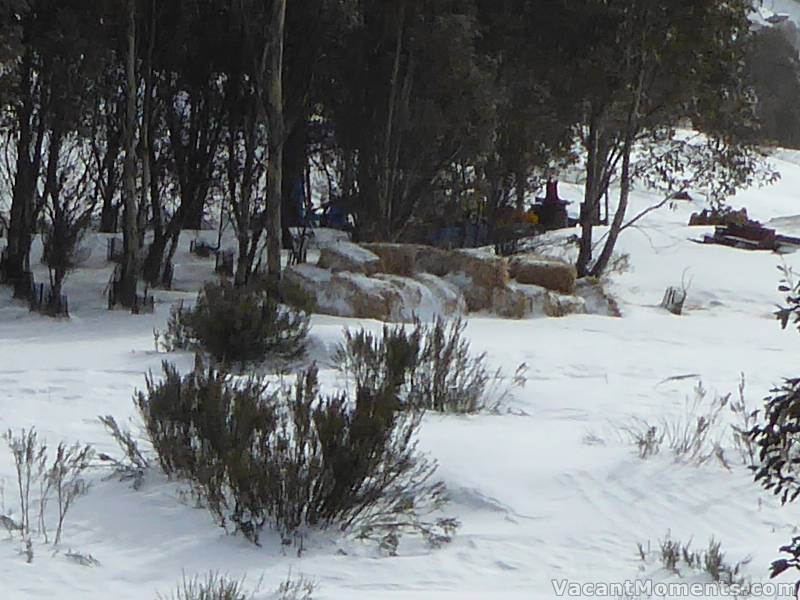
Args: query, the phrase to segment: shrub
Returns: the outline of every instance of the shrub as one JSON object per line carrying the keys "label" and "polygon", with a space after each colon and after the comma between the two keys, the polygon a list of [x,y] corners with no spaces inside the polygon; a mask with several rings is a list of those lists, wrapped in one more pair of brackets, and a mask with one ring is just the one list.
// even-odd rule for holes
{"label": "shrub", "polygon": [[157,594],[157,600],[252,600],[253,594],[244,591],[244,580],[234,580],[215,572],[210,572],[202,578],[196,576],[189,578],[184,575],[176,590],[167,597]]}
{"label": "shrub", "polygon": [[316,588],[314,583],[301,575],[299,578],[292,578],[290,573],[286,580],[281,583],[273,595],[274,600],[312,600],[313,594]]}
{"label": "shrub", "polygon": [[[460,319],[448,323],[438,318],[433,324],[427,325],[415,320],[411,327],[384,325],[382,337],[378,337],[362,329],[356,332],[346,331],[344,341],[335,354],[334,361],[338,369],[355,383],[356,388],[366,388],[377,391],[388,390],[397,395],[406,407],[456,413],[473,413],[487,407],[492,389],[490,383],[502,379],[501,371],[491,375],[485,363],[485,354],[474,355],[463,335],[466,323]],[[516,383],[522,385],[525,366],[521,365],[517,371]]]}
{"label": "shrub", "polygon": [[207,284],[199,294],[194,308],[187,308],[182,305],[173,308],[166,332],[163,336],[163,345],[167,350],[184,349],[199,349],[207,353],[216,361],[226,364],[241,364],[259,362],[269,357],[293,358],[302,353],[304,349],[309,327],[308,315],[279,303],[266,287],[236,287],[225,280],[220,283]]}
{"label": "shrub", "polygon": [[[721,548],[721,543],[712,537],[706,550],[696,551],[691,548],[691,541],[684,543],[677,540],[672,540],[668,532],[663,541],[659,542],[659,547],[656,557],[665,570],[680,575],[683,568],[695,572],[705,572],[715,582],[743,587],[748,581],[741,573],[742,567],[751,561],[747,558],[734,564],[727,562]],[[638,551],[642,561],[648,561],[654,554],[648,541],[647,548],[642,543],[638,544]]]}
{"label": "shrub", "polygon": [[[9,430],[4,437],[10,449],[15,466],[19,512],[18,522],[4,514],[2,521],[7,530],[19,532],[29,563],[33,558],[33,535],[38,534],[46,544],[50,542],[48,524],[55,520],[54,546],[60,544],[66,516],[76,499],[88,492],[89,484],[83,476],[94,457],[94,450],[88,445],[59,443],[51,460],[46,443],[40,440],[34,428],[27,430],[22,430],[18,436]],[[55,510],[55,517],[48,519],[50,511],[51,502]]]}
{"label": "shrub", "polygon": [[[793,502],[800,494],[800,477],[798,473],[800,462],[800,378],[789,378],[772,390],[765,402],[763,421],[752,427],[749,434],[757,453],[759,464],[752,465],[755,481],[780,498],[782,503]],[[780,267],[783,277],[778,289],[786,295],[786,305],[777,309],[776,316],[784,330],[791,324],[800,328],[800,284],[795,282],[793,273],[789,267]],[[794,537],[791,543],[780,548],[781,552],[789,554],[793,558],[775,560],[771,567],[771,577],[775,577],[791,567],[800,570],[800,537]]]}
{"label": "shrub", "polygon": [[325,398],[320,395],[315,366],[297,377],[293,388],[281,385],[272,390],[262,377],[236,378],[211,368],[205,369],[198,363],[194,371],[183,377],[168,362],[163,364],[164,380],[147,379],[147,389],[135,398],[160,464],[167,474],[187,481],[223,527],[231,526],[257,544],[262,527],[269,524],[287,541],[300,538],[307,527],[335,527],[367,537],[380,537],[388,551],[395,551],[397,537],[404,532],[418,533],[434,544],[447,540],[456,523],[449,519],[425,520],[446,503],[444,485],[431,481],[437,466],[416,451],[415,435],[421,418],[415,411],[397,411],[398,402],[391,391],[359,388],[352,403],[346,395]]}
{"label": "shrub", "polygon": [[[757,450],[760,464],[753,467],[755,478],[764,488],[779,496],[782,503],[793,502],[800,494],[800,479],[798,475],[798,465],[800,465],[800,378],[789,378],[771,390],[771,395],[766,399],[763,421],[752,428],[749,435]],[[800,284],[794,283],[794,275],[789,268],[782,268],[784,276],[779,289],[787,295],[786,300],[787,306],[780,308],[775,315],[785,330],[790,323],[800,328]]]}
{"label": "shrub", "polygon": [[788,379],[781,385],[773,389],[771,395],[767,400],[764,412],[764,421],[753,428],[750,434],[757,448],[760,464],[754,466],[755,480],[768,490],[780,497],[782,503],[793,502],[800,494],[800,477],[797,472],[800,461],[800,379]]}
{"label": "shrub", "polygon": [[150,466],[150,462],[141,449],[138,442],[128,430],[122,430],[113,416],[99,416],[100,421],[118,445],[123,454],[122,459],[103,453],[98,454],[98,459],[111,467],[116,475],[122,480],[131,480],[134,489],[139,489],[143,482],[145,473]]}
{"label": "shrub", "polygon": [[[756,413],[748,409],[744,393],[745,381],[743,376],[740,381],[738,399],[732,400],[732,394],[710,397],[701,382],[694,389],[694,397],[686,400],[684,415],[660,419],[654,422],[636,417],[620,429],[622,436],[636,446],[640,459],[647,459],[660,453],[663,447],[668,448],[676,461],[700,466],[715,458],[726,468],[731,468],[725,449],[733,449],[743,464],[749,466],[753,464],[755,449],[748,434]],[[737,423],[726,424],[723,419],[726,406]]]}
{"label": "shrub", "polygon": [[[255,592],[246,592],[244,579],[236,580],[212,571],[203,577],[195,576],[188,579],[185,574],[174,592],[168,596],[157,595],[157,600],[254,600]],[[315,589],[314,583],[303,577],[295,579],[289,575],[268,598],[276,600],[312,600],[312,595]]]}

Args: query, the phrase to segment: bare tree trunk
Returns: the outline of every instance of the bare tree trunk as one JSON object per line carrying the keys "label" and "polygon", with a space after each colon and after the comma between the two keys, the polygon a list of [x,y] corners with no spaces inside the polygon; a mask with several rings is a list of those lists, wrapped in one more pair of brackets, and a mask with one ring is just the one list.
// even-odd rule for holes
{"label": "bare tree trunk", "polygon": [[244,128],[244,144],[245,158],[240,178],[240,187],[237,195],[237,180],[239,176],[236,164],[236,149],[235,139],[231,133],[229,152],[229,168],[228,172],[231,203],[234,209],[234,215],[238,245],[238,256],[235,274],[235,286],[241,286],[246,285],[250,278],[251,271],[250,250],[250,240],[252,208],[252,190],[254,177],[256,144],[255,135],[256,126],[251,116],[245,116],[243,120]]}
{"label": "bare tree trunk", "polygon": [[517,212],[523,212],[525,209],[525,198],[527,190],[527,177],[524,169],[520,167],[516,170],[515,177],[516,207]]}
{"label": "bare tree trunk", "polygon": [[100,166],[100,172],[98,176],[98,180],[102,201],[102,205],[100,221],[100,232],[105,233],[116,233],[118,224],[117,221],[117,208],[114,203],[117,189],[117,158],[119,154],[118,140],[112,140],[110,135],[107,136],[105,153]]}
{"label": "bare tree trunk", "polygon": [[274,279],[279,279],[281,275],[281,203],[283,160],[284,130],[283,95],[283,63],[286,4],[287,0],[273,0],[268,37],[268,50],[269,64],[266,100],[266,107],[269,136],[268,146],[269,160],[267,176],[268,182],[268,201],[266,225],[267,239],[267,263],[269,276]]}
{"label": "bare tree trunk", "polygon": [[66,225],[61,202],[61,192],[58,174],[58,163],[62,142],[62,134],[59,127],[55,127],[50,131],[44,182],[45,195],[49,200],[51,208],[51,221],[49,234],[51,246],[48,250],[57,256],[48,255],[48,263],[53,299],[56,303],[61,293],[66,272],[65,263],[67,259],[68,251],[66,247]]}
{"label": "bare tree trunk", "polygon": [[602,175],[600,166],[606,161],[601,148],[598,120],[594,114],[590,119],[588,136],[585,143],[587,155],[586,172],[586,180],[584,194],[584,200],[581,206],[580,214],[581,236],[579,254],[576,266],[579,276],[583,277],[589,274],[592,257],[593,235],[593,227],[595,223],[596,206],[599,202],[598,190]]}
{"label": "bare tree trunk", "polygon": [[591,271],[591,275],[595,277],[602,275],[608,265],[613,254],[614,247],[621,231],[629,200],[631,184],[630,168],[632,145],[631,140],[626,140],[625,147],[623,151],[619,201],[613,220],[610,224],[608,235],[602,251]]}
{"label": "bare tree trunk", "polygon": [[135,61],[136,61],[136,0],[128,0],[127,61],[127,101],[125,139],[125,154],[123,179],[124,215],[125,221],[123,233],[125,253],[123,263],[122,279],[120,283],[118,300],[123,306],[132,307],[136,300],[140,250],[136,186],[136,164],[137,88]]}
{"label": "bare tree trunk", "polygon": [[17,144],[16,168],[14,178],[8,237],[8,255],[5,275],[13,281],[21,277],[27,266],[34,227],[35,213],[36,179],[38,180],[41,150],[41,134],[35,139],[34,122],[34,88],[32,60],[27,54],[23,62],[24,68],[20,80],[20,91],[22,102],[17,114],[19,133]]}
{"label": "bare tree trunk", "polygon": [[287,135],[283,153],[283,171],[282,178],[283,182],[282,199],[282,240],[284,248],[290,248],[292,240],[290,228],[303,226],[303,203],[309,196],[306,187],[306,179],[308,158],[307,153],[307,121],[301,119]]}
{"label": "bare tree trunk", "polygon": [[155,30],[156,24],[154,3],[150,3],[149,36],[144,67],[144,92],[142,112],[141,135],[141,143],[142,183],[139,213],[140,240],[142,239],[147,225],[147,215],[150,204],[148,197],[152,190],[151,185],[152,174],[150,157],[151,153],[151,140],[153,76],[152,60],[155,42]]}
{"label": "bare tree trunk", "polygon": [[620,191],[619,202],[602,251],[591,272],[592,276],[599,277],[605,271],[612,257],[617,240],[622,230],[630,196],[631,181],[630,164],[634,141],[636,137],[639,125],[639,117],[644,91],[645,67],[644,58],[639,68],[637,85],[633,93],[632,105],[628,115],[622,152],[622,170],[620,180],[621,187]]}
{"label": "bare tree trunk", "polygon": [[403,47],[403,37],[406,6],[403,0],[398,9],[398,17],[396,35],[395,53],[390,87],[382,161],[380,176],[381,181],[379,189],[379,205],[381,236],[385,239],[389,239],[392,220],[391,182],[392,178],[391,171],[394,125],[395,116],[400,84],[399,80],[401,59]]}

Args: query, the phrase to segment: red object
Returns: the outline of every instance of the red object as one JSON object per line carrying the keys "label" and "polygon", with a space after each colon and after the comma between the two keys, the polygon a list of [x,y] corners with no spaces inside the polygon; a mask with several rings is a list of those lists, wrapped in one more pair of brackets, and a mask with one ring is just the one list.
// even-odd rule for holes
{"label": "red object", "polygon": [[560,202],[560,199],[558,195],[558,181],[548,180],[546,184],[546,195],[544,201],[553,203]]}

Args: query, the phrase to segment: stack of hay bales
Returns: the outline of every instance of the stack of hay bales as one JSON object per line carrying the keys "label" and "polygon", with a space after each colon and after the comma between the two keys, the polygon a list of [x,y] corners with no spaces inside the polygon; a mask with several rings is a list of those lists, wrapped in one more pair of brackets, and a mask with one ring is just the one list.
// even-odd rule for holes
{"label": "stack of hay bales", "polygon": [[512,281],[507,287],[495,290],[492,301],[492,309],[494,313],[505,318],[520,319],[537,316],[556,317],[561,317],[571,314],[578,314],[586,312],[586,305],[584,299],[577,296],[560,294],[540,286],[522,284]]}
{"label": "stack of hay bales", "polygon": [[416,258],[429,256],[424,246],[411,246],[399,244],[375,244],[365,248],[348,242],[338,242],[322,249],[317,266],[297,265],[286,270],[281,284],[284,298],[302,306],[310,306],[318,312],[340,316],[375,319],[385,321],[411,321],[415,316],[425,319],[431,319],[436,316],[452,316],[466,314],[467,308],[463,295],[458,288],[430,274],[417,272]]}
{"label": "stack of hay bales", "polygon": [[407,321],[415,316],[424,317],[464,315],[467,311],[490,311],[507,318],[525,318],[531,316],[558,316],[585,311],[586,302],[576,295],[576,269],[568,263],[535,255],[522,255],[509,260],[484,250],[444,250],[432,247],[410,244],[376,243],[359,245],[340,241],[323,248],[317,266],[301,265],[286,269],[283,284],[285,298],[311,298],[314,310],[327,314],[392,321]]}
{"label": "stack of hay bales", "polygon": [[[452,294],[453,287],[461,291],[464,296],[467,307],[471,312],[491,309],[493,290],[507,286],[509,280],[508,265],[505,259],[485,251],[475,250],[462,250],[448,251],[433,247],[411,244],[371,243],[362,246],[380,257],[380,271],[384,273],[405,277],[417,277],[421,274],[442,278],[451,285],[448,294]],[[432,282],[429,276],[425,283]]]}
{"label": "stack of hay bales", "polygon": [[577,276],[576,267],[564,261],[532,254],[514,256],[509,262],[509,272],[513,282],[504,288],[496,290],[492,299],[492,308],[495,313],[506,318],[522,318],[533,316],[561,317],[570,314],[582,313],[586,311],[585,300],[575,295]]}
{"label": "stack of hay bales", "polygon": [[457,250],[450,253],[447,273],[445,279],[460,288],[464,294],[469,311],[491,310],[495,291],[506,288],[510,280],[507,260],[484,251],[464,250]]}
{"label": "stack of hay bales", "polygon": [[447,274],[449,258],[452,253],[435,247],[416,244],[378,243],[368,243],[361,246],[375,254],[380,258],[380,271],[384,273],[409,277],[419,273],[427,273],[441,277]]}

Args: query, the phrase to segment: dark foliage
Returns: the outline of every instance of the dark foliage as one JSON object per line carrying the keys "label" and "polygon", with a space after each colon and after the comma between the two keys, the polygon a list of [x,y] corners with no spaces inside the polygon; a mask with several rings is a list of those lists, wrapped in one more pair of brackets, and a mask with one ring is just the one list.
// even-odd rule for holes
{"label": "dark foliage", "polygon": [[[794,568],[800,570],[800,536],[795,536],[790,544],[780,548],[781,552],[791,555],[793,558],[776,559],[771,565],[770,577],[774,578],[781,574],[789,568]],[[800,582],[797,587],[800,588]]]}
{"label": "dark foliage", "polygon": [[415,436],[420,417],[416,412],[396,411],[396,398],[387,390],[358,389],[354,401],[346,396],[321,397],[315,367],[298,376],[294,388],[282,387],[272,390],[262,378],[237,379],[211,368],[198,367],[183,378],[171,364],[163,363],[164,380],[147,379],[147,390],[137,394],[136,402],[163,470],[169,475],[186,480],[222,526],[231,526],[256,544],[264,526],[271,526],[288,542],[310,528],[335,528],[377,538],[392,548],[401,532],[417,532],[433,543],[445,542],[456,523],[450,519],[427,521],[423,516],[441,507],[445,501],[443,484],[430,482],[437,466],[416,451]]}
{"label": "dark foliage", "polygon": [[199,294],[196,305],[191,309],[180,305],[173,309],[164,338],[167,350],[197,348],[207,353],[216,361],[226,364],[255,363],[270,357],[293,358],[303,353],[309,328],[309,319],[307,314],[281,304],[267,288],[254,286],[237,287],[226,281],[216,284],[207,284]]}
{"label": "dark foliage", "polygon": [[417,321],[411,326],[384,326],[382,337],[377,337],[364,330],[345,333],[345,340],[336,353],[335,362],[340,371],[353,379],[357,387],[375,390],[393,390],[407,408],[459,413],[476,412],[486,407],[491,379],[499,379],[499,373],[492,375],[485,364],[485,354],[473,354],[463,334],[467,323],[459,319],[449,322],[438,319],[429,325]]}
{"label": "dark foliage", "polygon": [[765,141],[795,148],[800,147],[800,107],[795,100],[800,92],[800,59],[797,48],[800,44],[797,27],[790,21],[782,26],[764,28],[753,34],[753,40],[747,56],[747,74],[757,98],[756,113],[759,123],[759,135]]}
{"label": "dark foliage", "polygon": [[[790,378],[772,390],[771,396],[766,399],[763,421],[748,432],[757,450],[760,463],[752,467],[756,482],[780,498],[782,503],[793,502],[800,496],[800,473],[798,469],[800,462],[800,378]],[[800,327],[800,284],[795,283],[791,269],[782,266],[783,277],[779,289],[786,294],[786,305],[778,308],[776,316],[784,329],[791,323]],[[771,576],[775,577],[790,568],[800,569],[800,538],[795,537],[790,545],[782,547],[781,552],[792,554],[793,559],[778,559],[771,564]]]}
{"label": "dark foliage", "polygon": [[793,502],[800,494],[800,479],[798,479],[798,465],[800,465],[800,379],[788,379],[779,387],[773,389],[771,397],[767,399],[764,422],[753,429],[751,435],[756,443],[760,464],[754,468],[756,481],[781,498],[782,503]]}

